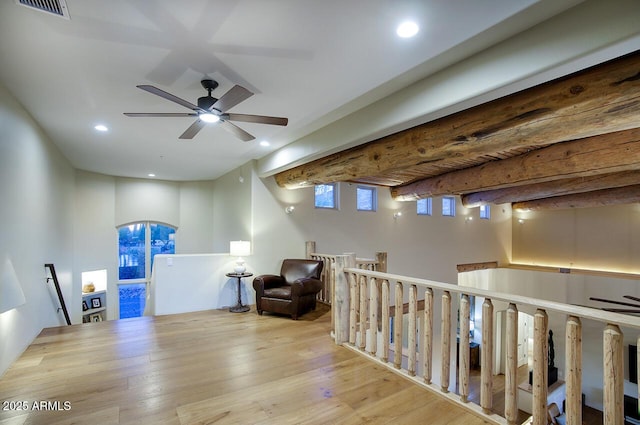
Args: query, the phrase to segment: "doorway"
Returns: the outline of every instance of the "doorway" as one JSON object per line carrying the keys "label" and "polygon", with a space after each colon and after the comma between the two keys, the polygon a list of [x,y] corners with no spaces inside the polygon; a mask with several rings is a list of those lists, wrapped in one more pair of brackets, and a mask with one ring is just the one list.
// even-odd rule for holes
{"label": "doorway", "polygon": [[[518,367],[527,366],[530,371],[532,369],[533,331],[533,316],[522,312],[518,312],[518,345],[517,349]],[[506,319],[507,317],[506,310],[496,312],[496,323],[494,347],[496,347],[494,355],[494,370],[496,374],[505,374],[506,368]]]}

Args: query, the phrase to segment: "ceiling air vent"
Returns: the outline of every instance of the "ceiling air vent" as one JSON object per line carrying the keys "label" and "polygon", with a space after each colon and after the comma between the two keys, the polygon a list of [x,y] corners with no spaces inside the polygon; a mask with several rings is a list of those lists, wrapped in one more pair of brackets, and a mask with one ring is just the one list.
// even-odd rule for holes
{"label": "ceiling air vent", "polygon": [[15,0],[17,4],[43,12],[55,15],[66,19],[70,19],[69,12],[65,0]]}

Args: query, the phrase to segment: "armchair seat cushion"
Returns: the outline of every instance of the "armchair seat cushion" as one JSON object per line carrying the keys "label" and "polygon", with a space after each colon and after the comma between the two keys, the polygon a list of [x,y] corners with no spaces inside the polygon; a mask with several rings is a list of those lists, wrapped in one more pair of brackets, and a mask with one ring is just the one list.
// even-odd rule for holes
{"label": "armchair seat cushion", "polygon": [[261,275],[256,277],[253,282],[253,286],[256,292],[256,309],[261,316],[264,311],[291,315],[294,320],[307,311],[315,309],[317,293],[322,289],[321,274],[323,267],[323,261],[301,259],[284,259],[281,267],[280,275]]}
{"label": "armchair seat cushion", "polygon": [[263,297],[280,299],[285,300],[291,300],[292,294],[290,285],[285,287],[280,287],[265,289],[263,293]]}

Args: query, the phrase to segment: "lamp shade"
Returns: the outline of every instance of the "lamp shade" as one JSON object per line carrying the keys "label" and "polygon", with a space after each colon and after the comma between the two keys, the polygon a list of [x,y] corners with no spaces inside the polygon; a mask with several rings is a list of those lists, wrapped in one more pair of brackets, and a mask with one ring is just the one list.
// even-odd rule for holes
{"label": "lamp shade", "polygon": [[21,305],[25,304],[26,300],[19,281],[12,264],[10,260],[6,259],[3,265],[0,277],[0,314],[13,309]]}
{"label": "lamp shade", "polygon": [[250,241],[245,241],[239,240],[241,241],[230,241],[230,255],[233,256],[242,257],[250,255],[251,251]]}

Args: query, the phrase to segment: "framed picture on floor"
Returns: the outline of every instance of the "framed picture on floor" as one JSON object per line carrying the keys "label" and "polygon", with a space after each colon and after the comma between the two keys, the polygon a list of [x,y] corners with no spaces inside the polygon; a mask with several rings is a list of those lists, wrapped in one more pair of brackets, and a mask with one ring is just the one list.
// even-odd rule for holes
{"label": "framed picture on floor", "polygon": [[99,322],[103,321],[102,316],[99,314],[93,314],[88,318],[90,318],[90,322]]}

